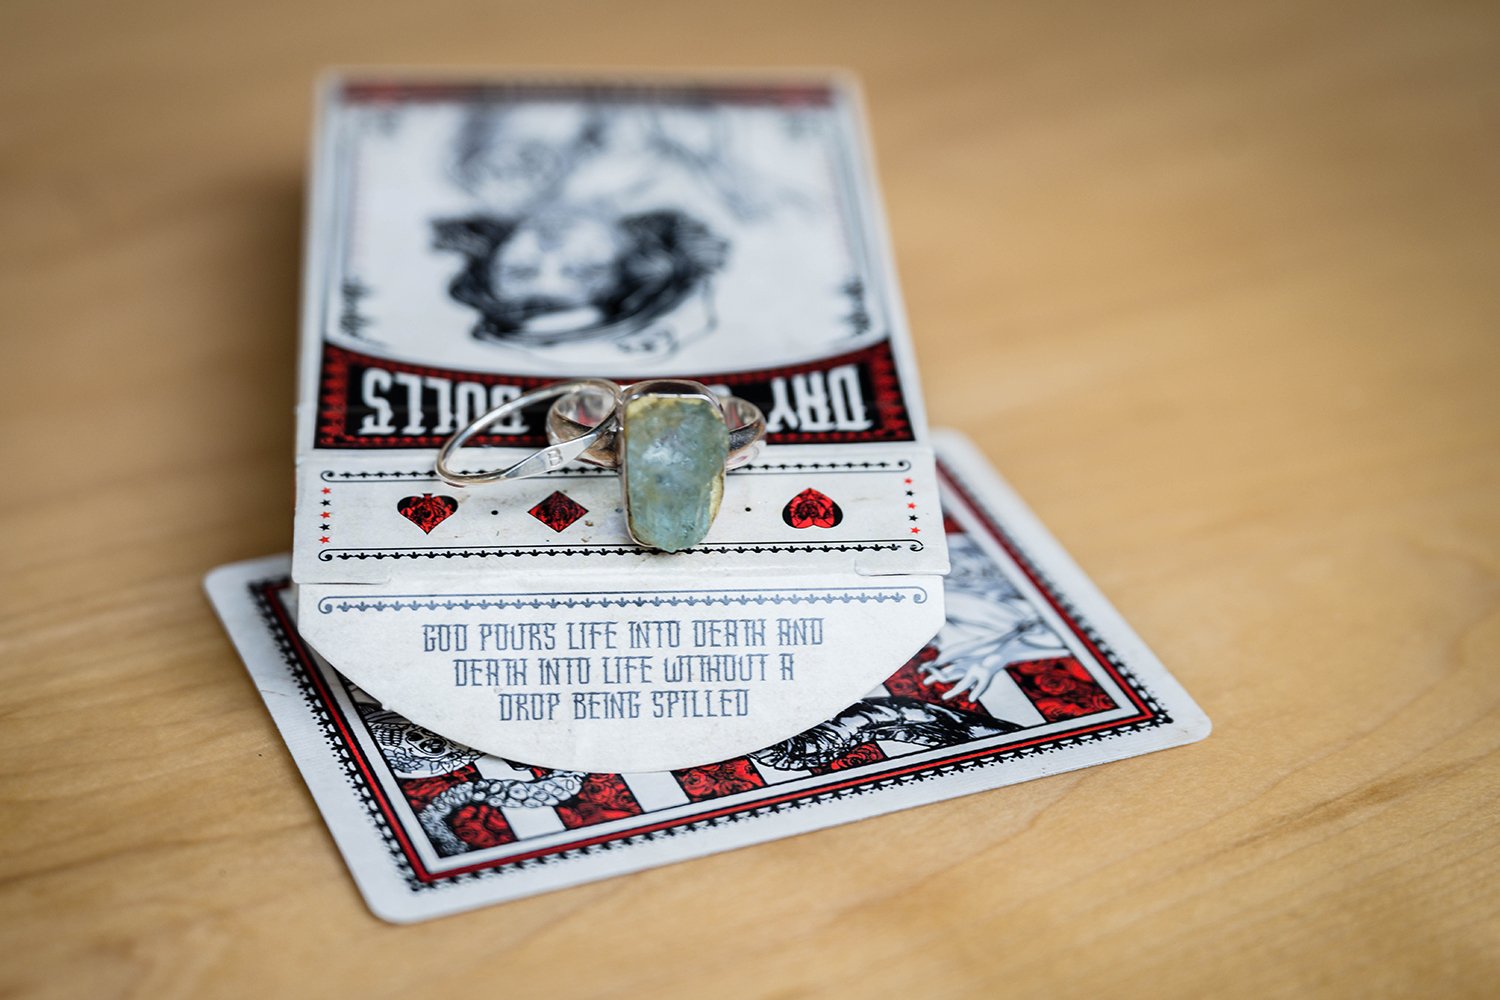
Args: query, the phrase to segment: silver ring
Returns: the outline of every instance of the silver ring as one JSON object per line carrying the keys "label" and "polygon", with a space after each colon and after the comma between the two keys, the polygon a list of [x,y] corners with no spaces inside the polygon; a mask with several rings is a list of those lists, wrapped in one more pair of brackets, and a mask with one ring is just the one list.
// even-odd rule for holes
{"label": "silver ring", "polygon": [[[623,387],[609,380],[593,378],[559,382],[530,391],[487,412],[448,439],[437,454],[436,472],[446,484],[461,487],[536,476],[578,459],[619,471],[627,533],[640,546],[670,553],[692,548],[705,538],[722,502],[725,472],[753,459],[767,434],[764,414],[751,402],[715,393],[699,382],[677,379],[651,379]],[[546,399],[556,399],[547,416],[549,446],[504,469],[480,473],[457,473],[449,467],[452,456],[468,441],[505,416]]]}
{"label": "silver ring", "polygon": [[[717,394],[705,389],[706,397],[718,403],[724,415],[729,437],[726,471],[738,468],[753,460],[763,447],[767,430],[764,414],[755,404],[738,397]],[[587,388],[579,388],[559,398],[548,411],[546,423],[549,440],[555,443],[574,440],[578,436],[600,428],[608,418],[597,413],[598,406],[589,407],[593,394]],[[620,420],[577,457],[581,462],[616,471],[620,466]],[[618,408],[622,396],[647,382],[622,388],[617,387],[613,405]],[[650,380],[676,382],[682,380]]]}
{"label": "silver ring", "polygon": [[[550,384],[524,393],[493,408],[450,437],[439,450],[435,464],[436,473],[448,485],[463,487],[526,478],[546,473],[578,458],[601,440],[613,435],[620,395],[619,386],[609,380],[588,378]],[[586,390],[598,392],[609,402],[595,426],[575,425],[580,433],[569,439],[551,435],[549,420],[549,445],[506,468],[480,473],[459,473],[450,468],[451,458],[464,444],[501,419],[532,404]]]}

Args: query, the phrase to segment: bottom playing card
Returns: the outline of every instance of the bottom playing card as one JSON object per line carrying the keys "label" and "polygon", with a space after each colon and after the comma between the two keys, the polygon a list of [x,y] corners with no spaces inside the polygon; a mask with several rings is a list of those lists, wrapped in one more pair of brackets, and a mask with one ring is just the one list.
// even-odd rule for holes
{"label": "bottom playing card", "polygon": [[1022,504],[969,445],[956,435],[939,435],[938,446],[952,572],[946,581],[947,623],[928,645],[875,690],[833,718],[790,739],[743,757],[671,772],[607,774],[552,771],[477,753],[405,721],[338,675],[301,641],[291,617],[287,556],[222,567],[208,576],[207,587],[372,910],[389,921],[415,921],[842,823],[1195,741],[1208,734],[1209,721]]}

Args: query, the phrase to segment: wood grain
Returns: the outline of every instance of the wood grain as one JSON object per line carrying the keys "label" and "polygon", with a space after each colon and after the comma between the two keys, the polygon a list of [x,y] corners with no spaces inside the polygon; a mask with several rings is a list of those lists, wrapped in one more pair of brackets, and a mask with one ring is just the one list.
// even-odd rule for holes
{"label": "wood grain", "polygon": [[[0,992],[31,996],[595,996],[1492,995],[1500,973],[1500,293],[1500,8],[1484,3],[927,4],[452,2],[349,6],[9,0],[0,11],[0,307],[4,322],[3,730],[7,764],[0,772]],[[1206,743],[405,929],[367,914],[258,698],[198,589],[206,568],[287,548],[290,527],[292,366],[309,85],[320,66],[351,63],[546,67],[847,65],[865,78],[887,205],[934,421],[975,437],[1216,721]]]}

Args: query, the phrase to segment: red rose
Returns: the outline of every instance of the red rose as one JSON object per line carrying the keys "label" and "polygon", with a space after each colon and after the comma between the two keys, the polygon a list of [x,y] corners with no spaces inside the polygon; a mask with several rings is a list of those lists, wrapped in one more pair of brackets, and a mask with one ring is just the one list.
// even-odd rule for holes
{"label": "red rose", "polygon": [[875,743],[864,743],[829,763],[828,770],[836,771],[875,763],[887,759],[885,754]]}
{"label": "red rose", "polygon": [[1039,713],[1049,722],[1073,718],[1114,709],[1116,705],[1108,695],[1076,660],[1061,658],[1012,665],[1007,668],[1024,693],[1032,700]]}
{"label": "red rose", "polygon": [[748,759],[740,759],[677,772],[677,777],[685,793],[695,801],[723,796],[756,789],[764,786],[764,781],[754,769]]}
{"label": "red rose", "polygon": [[842,520],[843,516],[841,509],[836,502],[816,489],[809,488],[794,496],[787,504],[783,511],[783,520],[790,526],[800,529],[811,527],[830,528],[837,526]]}
{"label": "red rose", "polygon": [[1039,699],[1035,703],[1037,709],[1046,721],[1050,722],[1074,718],[1084,714],[1077,706],[1060,699]]}
{"label": "red rose", "polygon": [[619,774],[591,774],[584,779],[578,797],[556,808],[569,829],[641,814],[642,810],[629,788]]}
{"label": "red rose", "polygon": [[1054,672],[1038,674],[1035,679],[1036,688],[1047,694],[1059,696],[1074,692],[1078,689],[1078,682],[1065,674]]}
{"label": "red rose", "polygon": [[500,811],[484,803],[469,803],[449,815],[449,823],[456,835],[472,848],[487,848],[513,842],[516,838]]}
{"label": "red rose", "polygon": [[411,496],[401,499],[397,504],[397,511],[420,528],[425,533],[429,533],[457,510],[457,500],[449,496],[435,496],[429,493],[425,493],[420,496]]}

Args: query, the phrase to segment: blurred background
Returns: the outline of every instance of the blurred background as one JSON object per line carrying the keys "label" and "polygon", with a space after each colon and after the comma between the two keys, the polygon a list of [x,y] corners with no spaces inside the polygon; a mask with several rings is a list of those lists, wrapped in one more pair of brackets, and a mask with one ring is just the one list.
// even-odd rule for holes
{"label": "blurred background", "polygon": [[[1058,3],[720,2],[126,3],[8,0],[0,9],[0,273],[5,526],[0,638],[14,756],[5,776],[3,986],[64,993],[363,990],[495,981],[552,990],[563,967],[580,993],[692,990],[982,992],[1056,983],[1091,992],[1150,983],[1167,994],[1334,990],[1357,983],[1367,995],[1477,992],[1500,971],[1494,883],[1500,628],[1500,6],[1478,2]],[[933,424],[970,433],[1216,721],[1202,746],[411,929],[399,942],[364,912],[252,689],[197,589],[204,570],[289,546],[302,204],[314,77],[332,65],[471,67],[488,71],[847,67],[864,80],[880,180]],[[753,987],[733,961],[685,971],[682,953],[720,953],[731,941],[759,956]],[[368,956],[383,944],[411,957],[399,978]],[[608,963],[568,958],[585,941]]]}

